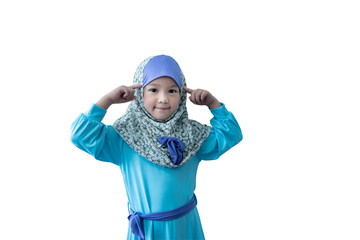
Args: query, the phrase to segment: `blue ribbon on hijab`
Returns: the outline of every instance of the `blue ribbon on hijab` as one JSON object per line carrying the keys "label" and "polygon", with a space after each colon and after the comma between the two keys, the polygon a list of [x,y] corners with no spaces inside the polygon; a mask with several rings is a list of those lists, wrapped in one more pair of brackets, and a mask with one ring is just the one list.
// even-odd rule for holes
{"label": "blue ribbon on hijab", "polygon": [[162,136],[163,137],[158,137],[157,139],[163,147],[167,147],[165,146],[167,145],[170,156],[174,165],[179,165],[181,162],[183,158],[183,152],[185,148],[185,144],[179,139],[174,137],[170,137]]}

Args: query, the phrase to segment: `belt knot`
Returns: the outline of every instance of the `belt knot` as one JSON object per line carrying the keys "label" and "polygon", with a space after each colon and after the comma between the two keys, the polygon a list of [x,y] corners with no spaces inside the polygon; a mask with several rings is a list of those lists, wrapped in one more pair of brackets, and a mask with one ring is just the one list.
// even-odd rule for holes
{"label": "belt knot", "polygon": [[131,230],[133,233],[133,234],[137,235],[140,239],[141,240],[145,239],[145,235],[141,216],[142,214],[138,212],[132,212],[131,210],[131,214],[128,217],[129,222]]}

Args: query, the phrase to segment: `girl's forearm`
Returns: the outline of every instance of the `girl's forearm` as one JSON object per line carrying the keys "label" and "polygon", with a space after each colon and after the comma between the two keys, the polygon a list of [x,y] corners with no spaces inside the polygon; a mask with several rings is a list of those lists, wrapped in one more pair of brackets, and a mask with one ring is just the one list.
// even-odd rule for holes
{"label": "girl's forearm", "polygon": [[113,103],[112,99],[107,95],[103,96],[100,100],[96,102],[96,105],[106,110],[110,107]]}

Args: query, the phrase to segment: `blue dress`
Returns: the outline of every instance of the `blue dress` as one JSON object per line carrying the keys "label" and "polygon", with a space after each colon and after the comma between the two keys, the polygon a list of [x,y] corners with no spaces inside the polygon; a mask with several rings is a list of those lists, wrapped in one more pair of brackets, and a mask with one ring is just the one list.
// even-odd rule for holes
{"label": "blue dress", "polygon": [[[213,117],[210,122],[212,127],[210,135],[204,142],[200,149],[194,157],[181,167],[175,168],[167,168],[154,164],[138,154],[125,142],[111,125],[106,125],[101,122],[107,111],[94,104],[87,114],[81,114],[72,125],[72,141],[77,147],[93,156],[100,161],[110,162],[119,166],[123,177],[129,203],[132,209],[144,214],[171,210],[180,207],[189,201],[193,196],[196,184],[196,175],[198,166],[201,160],[213,160],[218,158],[225,152],[242,140],[242,135],[241,130],[233,114],[227,110],[225,106],[215,109],[211,109]],[[145,239],[204,239],[204,234],[202,228],[200,218],[196,207],[188,214],[178,219],[169,221],[158,221],[144,220]],[[129,228],[127,239],[138,239]]]}

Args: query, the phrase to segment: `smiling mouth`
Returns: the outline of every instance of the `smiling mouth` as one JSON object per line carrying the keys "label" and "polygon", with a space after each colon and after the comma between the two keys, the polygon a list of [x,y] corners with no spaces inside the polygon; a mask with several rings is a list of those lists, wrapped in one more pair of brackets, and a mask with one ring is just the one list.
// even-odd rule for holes
{"label": "smiling mouth", "polygon": [[155,109],[162,110],[169,110],[170,108],[159,107],[155,107]]}

